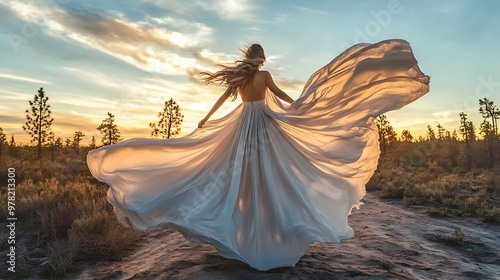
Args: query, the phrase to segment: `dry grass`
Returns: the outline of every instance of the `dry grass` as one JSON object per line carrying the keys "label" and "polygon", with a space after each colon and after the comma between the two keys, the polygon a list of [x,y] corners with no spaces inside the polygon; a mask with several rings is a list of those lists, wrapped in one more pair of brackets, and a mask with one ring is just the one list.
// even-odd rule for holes
{"label": "dry grass", "polygon": [[379,261],[377,262],[379,266],[385,270],[389,271],[391,267],[390,262],[388,261]]}
{"label": "dry grass", "polygon": [[496,169],[482,169],[466,172],[448,173],[443,171],[435,164],[431,164],[430,169],[421,168],[410,171],[403,167],[380,167],[367,185],[367,189],[377,189],[381,190],[379,197],[383,199],[402,199],[406,205],[427,205],[434,207],[426,212],[432,216],[456,215],[461,216],[474,216],[485,222],[500,222],[500,172]]}
{"label": "dry grass", "polygon": [[78,248],[74,242],[70,240],[57,240],[48,244],[48,252],[47,257],[49,264],[53,271],[56,276],[61,276],[69,272],[73,266],[73,262],[77,253]]}
{"label": "dry grass", "polygon": [[28,276],[30,273],[32,268],[30,263],[29,262],[29,258],[28,251],[25,245],[20,245],[17,247],[16,268],[16,275],[21,276],[21,277]]}
{"label": "dry grass", "polygon": [[[0,162],[0,177],[7,177],[4,171],[13,166],[16,170],[16,215],[20,224],[19,228],[25,232],[17,232],[29,237],[25,247],[20,252],[18,265],[22,271],[19,276],[31,273],[37,273],[49,277],[59,277],[73,270],[75,262],[89,260],[88,256],[92,256],[92,261],[117,259],[135,243],[142,236],[142,232],[124,226],[120,224],[113,210],[113,206],[107,201],[107,185],[99,182],[92,177],[87,169],[84,151],[79,155],[72,154],[70,150],[67,155],[62,154],[53,162],[48,159],[44,159],[40,161],[30,161],[22,160],[23,154],[20,149],[20,158],[15,158],[3,156]],[[41,248],[46,254],[48,265],[44,271],[34,271],[38,267],[30,265],[28,254],[36,248]],[[3,198],[0,202],[0,207],[5,209],[7,200]],[[6,185],[0,191],[5,198],[6,192]],[[5,219],[6,211],[0,211],[0,217]],[[4,243],[4,238],[0,236],[0,243]]]}
{"label": "dry grass", "polygon": [[77,244],[85,256],[90,258],[109,259],[115,259],[119,257],[124,250],[131,247],[137,240],[143,236],[142,232],[129,228],[124,228],[118,221],[114,213],[103,211],[94,211],[83,215],[74,221],[69,232],[69,238]]}
{"label": "dry grass", "polygon": [[460,226],[455,226],[454,229],[454,233],[451,235],[447,235],[449,236],[444,235],[440,236],[441,241],[449,245],[454,245],[458,243],[464,242],[467,240],[463,237],[465,236]]}

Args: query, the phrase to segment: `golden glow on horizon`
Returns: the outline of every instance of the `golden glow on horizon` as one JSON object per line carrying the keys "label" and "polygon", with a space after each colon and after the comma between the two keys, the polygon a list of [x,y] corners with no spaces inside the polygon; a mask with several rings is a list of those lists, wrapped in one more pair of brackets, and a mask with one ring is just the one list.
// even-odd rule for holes
{"label": "golden glow on horizon", "polygon": [[[54,121],[52,125],[52,130],[56,135],[64,140],[68,138],[72,139],[75,131],[82,130],[86,136],[82,141],[82,145],[89,145],[93,135],[99,144],[102,136],[96,128],[106,116],[96,116],[93,114],[82,113],[74,110],[70,110],[70,114],[61,114],[53,111]],[[151,129],[148,127],[149,122],[157,121],[157,114],[159,110],[148,110],[148,113],[128,115],[124,115],[117,111],[112,113],[116,116],[116,122],[123,138],[126,139],[139,137],[150,138]],[[213,99],[197,102],[190,104],[189,109],[181,107],[181,111],[185,116],[182,124],[180,133],[175,138],[186,136],[196,129],[199,121],[207,114],[217,100],[214,96]],[[387,115],[390,122],[399,137],[403,129],[408,129],[416,141],[421,136],[425,139],[428,123],[436,130],[434,121],[422,122],[398,122],[395,118],[391,119],[391,115],[395,112],[388,112]],[[4,131],[9,130],[15,130],[14,136],[17,144],[25,144],[29,143],[31,139],[29,135],[20,129],[24,122],[14,125],[7,125],[3,127]],[[240,99],[233,102],[227,101],[212,115],[211,120],[221,118],[235,108],[241,103]],[[444,126],[451,132],[456,128],[458,133],[458,118],[456,126]],[[136,104],[130,104],[131,108],[142,107]],[[6,132],[9,142],[11,134]],[[26,113],[22,113],[23,118]],[[75,122],[80,125],[74,125]]]}

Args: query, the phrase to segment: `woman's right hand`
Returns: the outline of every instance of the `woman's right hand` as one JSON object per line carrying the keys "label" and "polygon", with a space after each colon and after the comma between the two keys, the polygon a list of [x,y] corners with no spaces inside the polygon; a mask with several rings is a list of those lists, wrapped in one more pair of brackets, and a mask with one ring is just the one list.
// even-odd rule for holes
{"label": "woman's right hand", "polygon": [[204,118],[198,123],[198,128],[201,128],[207,120],[208,119]]}

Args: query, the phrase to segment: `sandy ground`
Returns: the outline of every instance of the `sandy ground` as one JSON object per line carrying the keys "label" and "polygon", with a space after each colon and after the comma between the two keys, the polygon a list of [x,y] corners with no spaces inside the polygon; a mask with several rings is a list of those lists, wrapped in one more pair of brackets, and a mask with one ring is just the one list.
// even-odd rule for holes
{"label": "sandy ground", "polygon": [[[358,210],[354,210],[348,221],[355,231],[355,237],[340,244],[333,244],[314,242],[306,253],[294,267],[277,268],[266,272],[260,272],[239,261],[226,259],[217,255],[215,248],[208,244],[198,245],[185,240],[180,233],[169,229],[149,230],[136,249],[127,257],[120,261],[112,262],[103,262],[93,265],[84,265],[79,273],[70,275],[64,279],[500,279],[500,225],[483,224],[474,218],[446,217],[442,218],[433,218],[426,215],[424,207],[406,208],[398,201],[379,200],[375,193],[368,193],[363,200],[365,204]],[[465,236],[466,242],[460,242],[455,245],[447,245],[439,237],[453,235],[455,226],[460,226]]]}

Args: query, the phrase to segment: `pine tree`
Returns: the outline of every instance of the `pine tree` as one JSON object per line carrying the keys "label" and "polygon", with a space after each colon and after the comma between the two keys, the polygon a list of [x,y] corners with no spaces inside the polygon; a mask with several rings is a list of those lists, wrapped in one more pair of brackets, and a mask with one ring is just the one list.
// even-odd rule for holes
{"label": "pine tree", "polygon": [[96,147],[96,141],[94,136],[92,136],[92,138],[91,142],[89,146],[91,149],[95,149]]}
{"label": "pine tree", "polygon": [[61,148],[63,148],[63,143],[61,137],[57,137],[55,141],[55,146],[54,144],[56,155],[59,155]]}
{"label": "pine tree", "polygon": [[67,148],[71,146],[71,140],[72,139],[68,138],[66,139],[65,140],[65,148]]}
{"label": "pine tree", "polygon": [[115,144],[122,140],[121,136],[116,124],[114,123],[115,119],[114,120],[115,116],[112,113],[108,112],[108,118],[104,119],[101,124],[97,129],[98,130],[103,134],[102,143],[105,145],[110,145]]}
{"label": "pine tree", "polygon": [[409,130],[403,130],[401,134],[401,141],[406,142],[412,142],[413,138],[414,138],[411,134]]}
{"label": "pine tree", "polygon": [[437,129],[438,134],[436,135],[438,135],[438,139],[441,140],[445,139],[444,138],[445,129],[444,129],[442,125],[441,126],[439,122],[437,125],[438,131]]}
{"label": "pine tree", "polygon": [[48,136],[48,139],[47,146],[51,147],[50,148],[51,154],[51,159],[53,162],[54,158],[54,153],[56,141],[55,136],[56,135],[52,134]]}
{"label": "pine tree", "polygon": [[11,135],[11,140],[9,142],[9,154],[12,156],[16,156],[17,154],[17,150],[16,145],[17,147],[14,136],[15,135]]}
{"label": "pine tree", "polygon": [[16,147],[16,144],[15,139],[13,134],[11,137],[10,143],[9,141],[9,146],[12,147]]}
{"label": "pine tree", "polygon": [[157,124],[155,123],[150,123],[149,126],[153,129],[150,136],[154,136],[158,138],[164,138],[168,139],[180,133],[181,128],[180,126],[183,120],[183,116],[180,112],[180,108],[172,98],[166,102],[163,111],[159,112],[158,115],[160,119]]}
{"label": "pine tree", "polygon": [[386,148],[390,143],[395,142],[397,141],[397,137],[396,133],[385,115],[379,115],[376,119],[376,123],[379,133],[379,141],[382,147],[382,151],[385,153],[386,152]]}
{"label": "pine tree", "polygon": [[85,136],[85,135],[82,131],[78,130],[80,131],[76,131],[73,137],[73,145],[74,147],[77,151],[79,153],[80,142]]}
{"label": "pine tree", "polygon": [[38,147],[38,158],[42,157],[41,156],[41,150],[43,145],[47,143],[48,137],[52,134],[51,129],[51,125],[54,119],[51,116],[50,106],[48,102],[49,97],[45,95],[45,93],[42,86],[35,97],[33,101],[29,101],[29,105],[31,106],[31,112],[28,110],[26,110],[27,116],[26,115],[27,121],[24,126],[23,124],[23,129],[29,133],[32,138],[31,142],[36,142]]}
{"label": "pine tree", "polygon": [[446,138],[448,142],[449,150],[448,154],[450,159],[451,159],[451,164],[452,166],[456,166],[457,164],[458,153],[459,154],[457,139],[456,136],[456,130],[452,131],[454,132],[452,133],[448,130],[446,130],[445,135],[446,133]]}
{"label": "pine tree", "polygon": [[3,145],[7,143],[7,137],[5,133],[3,132],[3,128],[0,127],[0,156],[2,156],[2,149]]}
{"label": "pine tree", "polygon": [[428,141],[429,139],[432,143],[432,141],[436,140],[436,136],[434,131],[430,125],[428,125],[427,128],[427,136],[426,134]]}
{"label": "pine tree", "polygon": [[491,129],[494,135],[498,135],[498,126],[497,121],[500,117],[500,109],[495,106],[493,101],[488,100],[487,98],[482,98],[484,99],[479,99],[479,104],[480,106],[479,111],[484,119],[491,118]]}
{"label": "pine tree", "polygon": [[492,124],[486,119],[484,119],[480,126],[480,132],[483,136],[483,138],[487,144],[488,151],[489,153],[489,157],[490,167],[493,168],[494,166],[493,145],[493,139],[495,135],[495,132]]}
{"label": "pine tree", "polygon": [[471,121],[467,121],[467,116],[468,115],[463,112],[459,113],[460,119],[460,132],[462,136],[466,143],[467,155],[467,161],[468,167],[470,170],[471,166],[471,161],[470,144],[474,139],[475,138],[474,127]]}
{"label": "pine tree", "polygon": [[476,134],[475,130],[476,130],[474,125],[471,120],[467,122],[467,127],[468,137],[471,142],[477,141],[476,140]]}

